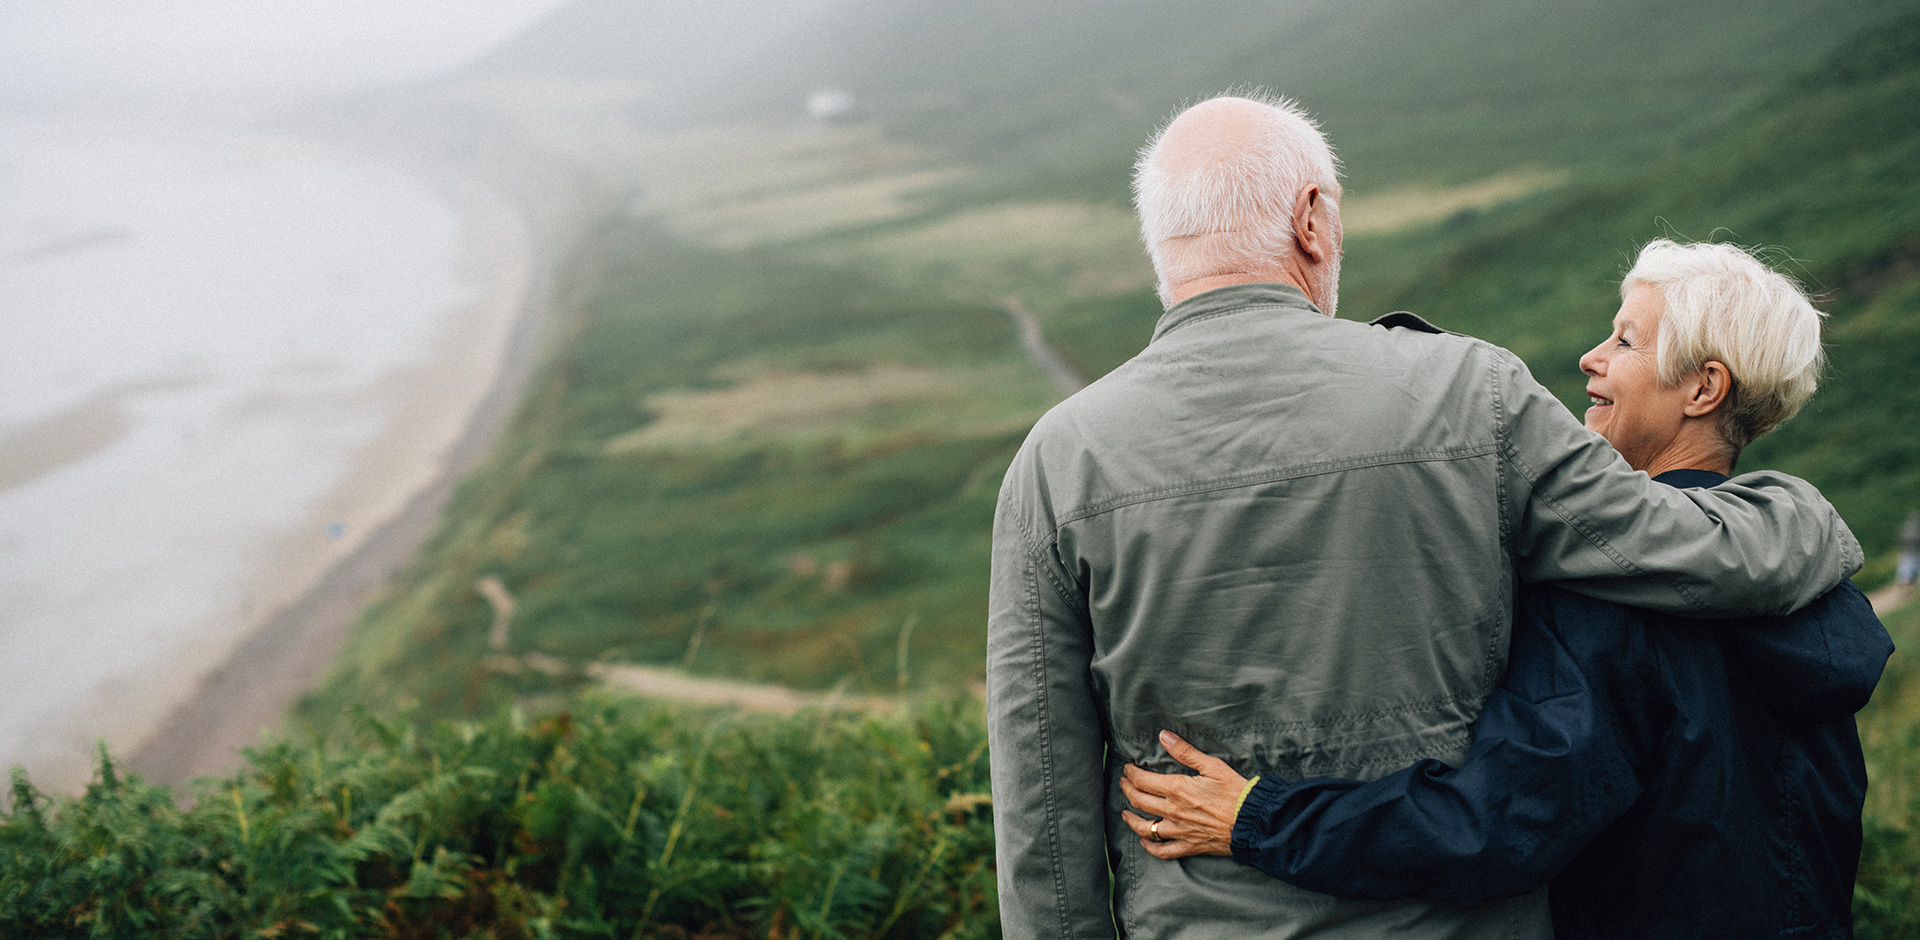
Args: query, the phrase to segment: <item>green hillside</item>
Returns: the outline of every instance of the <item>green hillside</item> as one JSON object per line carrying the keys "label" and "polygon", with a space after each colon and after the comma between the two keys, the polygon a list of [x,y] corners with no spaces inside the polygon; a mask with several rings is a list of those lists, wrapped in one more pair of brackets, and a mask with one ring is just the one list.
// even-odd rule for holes
{"label": "green hillside", "polygon": [[1920,397],[1920,234],[1920,17],[1910,16],[1889,27],[1870,31],[1819,63],[1801,70],[1750,110],[1711,132],[1694,137],[1643,173],[1569,191],[1492,220],[1459,219],[1448,249],[1434,258],[1429,244],[1403,239],[1351,251],[1356,309],[1410,308],[1452,327],[1514,348],[1572,408],[1586,405],[1575,359],[1599,337],[1618,302],[1617,283],[1636,245],[1660,234],[1771,247],[1773,257],[1815,291],[1832,318],[1826,332],[1832,366],[1828,382],[1802,415],[1749,449],[1741,469],[1778,467],[1821,484],[1877,559],[1866,578],[1886,579],[1895,532],[1908,507],[1920,505]]}
{"label": "green hillside", "polygon": [[[830,128],[708,127],[661,135],[637,160],[649,173],[640,212],[616,220],[576,276],[590,286],[565,342],[494,457],[459,493],[443,531],[398,586],[368,616],[307,715],[333,715],[347,701],[413,702],[438,715],[472,714],[502,700],[555,701],[593,680],[597,663],[635,663],[856,695],[966,686],[980,677],[988,528],[996,481],[1028,425],[1060,395],[1024,354],[1009,310],[1029,311],[1070,364],[1091,379],[1138,351],[1158,313],[1127,210],[1068,188],[1036,193],[1007,187],[1001,159],[976,163],[883,123]],[[1636,245],[1663,233],[1784,246],[1832,310],[1833,379],[1806,414],[1751,450],[1745,467],[1782,466],[1818,482],[1850,518],[1873,557],[1867,581],[1887,576],[1894,524],[1918,491],[1913,382],[1920,189],[1915,183],[1916,17],[1868,30],[1811,64],[1771,70],[1768,85],[1729,91],[1744,109],[1668,135],[1665,156],[1632,170],[1516,170],[1457,186],[1350,187],[1346,313],[1364,317],[1400,307],[1513,347],[1563,396],[1579,397],[1575,357],[1606,331],[1618,278]],[[517,601],[507,650],[487,647],[493,611],[476,586],[495,577]],[[1643,45],[1647,58],[1606,67],[1651,77],[1677,58],[1664,44]],[[1379,36],[1383,21],[1359,5],[1340,29]],[[1510,131],[1552,138],[1564,128],[1521,113]],[[1729,48],[1785,41],[1767,19]],[[1707,67],[1688,59],[1667,85],[1687,85]],[[1386,164],[1364,135],[1343,153]],[[1696,117],[1725,110],[1695,101]],[[908,7],[908,19],[945,15]]]}
{"label": "green hillside", "polygon": [[1595,4],[1526,0],[1465,4],[1450,0],[1307,0],[1278,4],[1236,0],[1200,8],[1138,0],[1035,4],[1009,0],[901,3],[896,0],[858,0],[826,12],[788,46],[768,49],[768,62],[705,96],[714,109],[820,86],[845,87],[870,98],[876,116],[897,136],[931,144],[995,168],[1007,183],[1123,200],[1126,164],[1146,133],[1179,104],[1216,94],[1229,85],[1263,85],[1308,100],[1342,148],[1353,180],[1372,187],[1422,180],[1462,182],[1514,165],[1619,166],[1664,153],[1675,140],[1737,112],[1788,70],[1865,26],[1889,19],[1907,7],[1887,0],[1830,0],[1733,4],[1632,0]]}
{"label": "green hillside", "polygon": [[1571,5],[1553,0],[1296,0],[1286,3],[1229,0],[1199,8],[1141,0],[1078,0],[1041,4],[1007,0],[815,0],[805,4],[741,3],[689,14],[666,5],[574,0],[469,72],[628,75],[656,88],[637,114],[645,120],[697,124],[752,114],[797,115],[808,92],[825,87],[850,90],[891,136],[939,148],[958,159],[992,168],[987,189],[1124,200],[1127,163],[1146,133],[1177,106],[1236,85],[1273,87],[1309,101],[1343,149],[1352,179],[1367,187],[1421,180],[1462,183],[1512,166],[1618,167],[1664,153],[1675,140],[1738,112],[1792,68],[1866,26],[1889,20],[1908,7],[1899,0],[1767,0],[1738,4],[1633,0]]}

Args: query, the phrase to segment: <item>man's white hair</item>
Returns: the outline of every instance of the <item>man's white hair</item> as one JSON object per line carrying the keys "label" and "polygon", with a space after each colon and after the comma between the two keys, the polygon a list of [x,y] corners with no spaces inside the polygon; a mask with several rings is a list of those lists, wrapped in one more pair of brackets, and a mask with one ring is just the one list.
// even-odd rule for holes
{"label": "man's white hair", "polygon": [[[1133,187],[1143,238],[1157,276],[1161,300],[1168,301],[1171,285],[1226,270],[1265,266],[1290,249],[1293,232],[1291,214],[1296,195],[1306,184],[1317,184],[1329,200],[1338,193],[1338,161],[1317,124],[1298,103],[1288,99],[1256,93],[1231,95],[1264,106],[1270,115],[1254,145],[1172,172],[1159,157],[1171,120],[1142,148],[1134,169]],[[1226,234],[1222,240],[1198,240],[1193,235]]]}
{"label": "man's white hair", "polygon": [[1815,309],[1800,286],[1736,245],[1711,243],[1681,244],[1662,239],[1646,244],[1620,286],[1623,299],[1637,285],[1661,290],[1665,305],[1655,343],[1660,382],[1671,387],[1712,359],[1723,363],[1731,373],[1732,388],[1720,411],[1720,431],[1735,455],[1749,443],[1793,416],[1816,390],[1825,359],[1819,332],[1825,314]]}

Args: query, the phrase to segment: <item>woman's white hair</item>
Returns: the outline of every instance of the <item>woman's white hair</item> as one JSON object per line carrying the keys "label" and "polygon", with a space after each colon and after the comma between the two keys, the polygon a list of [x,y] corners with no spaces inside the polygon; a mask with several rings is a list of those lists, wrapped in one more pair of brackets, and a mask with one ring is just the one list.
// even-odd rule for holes
{"label": "woman's white hair", "polygon": [[1736,455],[1750,442],[1793,416],[1816,390],[1825,359],[1819,335],[1824,313],[1815,309],[1800,286],[1736,245],[1711,243],[1681,244],[1662,239],[1646,244],[1620,286],[1623,299],[1637,285],[1661,290],[1665,305],[1658,332],[1656,358],[1661,383],[1671,387],[1712,359],[1725,365],[1733,379],[1728,398],[1719,410],[1721,434]]}
{"label": "woman's white hair", "polygon": [[[1317,184],[1330,199],[1338,192],[1338,162],[1322,133],[1300,104],[1288,99],[1255,93],[1231,95],[1265,107],[1270,116],[1250,147],[1214,154],[1215,159],[1171,170],[1159,156],[1173,121],[1162,127],[1142,149],[1134,168],[1133,187],[1144,242],[1157,275],[1162,302],[1169,300],[1171,285],[1226,270],[1265,266],[1287,251],[1293,235],[1291,213],[1297,192],[1309,183]],[[1197,240],[1192,235],[1224,234],[1221,240]]]}

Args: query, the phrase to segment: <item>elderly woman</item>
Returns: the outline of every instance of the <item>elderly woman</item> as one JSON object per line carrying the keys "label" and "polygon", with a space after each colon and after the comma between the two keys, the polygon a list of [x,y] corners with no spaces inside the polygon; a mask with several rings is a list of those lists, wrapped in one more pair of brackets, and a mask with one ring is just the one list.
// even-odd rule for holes
{"label": "elderly woman", "polygon": [[[1860,815],[1867,780],[1852,716],[1867,700],[1892,647],[1859,591],[1845,582],[1810,606],[1787,617],[1709,623],[1624,608],[1550,588],[1524,590],[1518,602],[1508,676],[1481,712],[1470,757],[1457,770],[1430,759],[1377,780],[1246,778],[1167,732],[1161,742],[1197,775],[1159,775],[1129,766],[1121,789],[1134,808],[1123,815],[1155,857],[1223,854],[1304,888],[1351,897],[1414,896],[1469,904],[1551,885],[1549,897],[1558,937],[1851,937],[1850,897],[1861,845]],[[1818,313],[1794,284],[1734,246],[1657,241],[1647,245],[1622,283],[1622,303],[1610,336],[1580,359],[1592,403],[1584,419],[1634,466],[1675,487],[1714,486],[1728,478],[1743,447],[1793,415],[1813,392],[1821,365]]]}

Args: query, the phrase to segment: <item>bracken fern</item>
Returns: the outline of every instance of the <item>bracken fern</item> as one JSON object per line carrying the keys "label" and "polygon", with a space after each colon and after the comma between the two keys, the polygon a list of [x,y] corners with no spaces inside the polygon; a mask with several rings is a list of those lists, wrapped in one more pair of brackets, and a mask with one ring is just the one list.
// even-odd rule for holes
{"label": "bracken fern", "polygon": [[96,780],[77,798],[48,798],[15,771],[10,809],[0,817],[0,937],[492,937],[641,937],[901,938],[996,935],[984,728],[976,705],[929,707],[906,717],[810,713],[788,719],[752,719],[624,705],[597,704],[537,721],[511,710],[480,724],[414,725],[362,716],[349,742],[273,741],[248,751],[246,768],[230,779],[199,781],[190,807],[178,808],[171,792],[127,776],[103,750]]}

